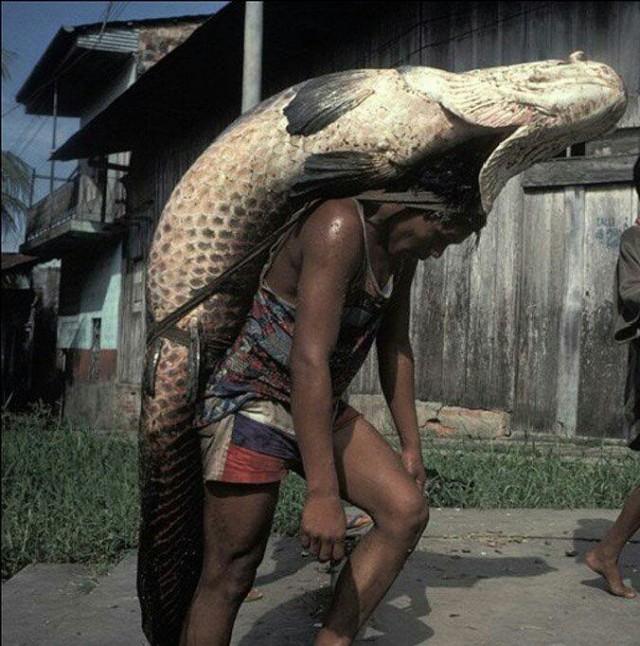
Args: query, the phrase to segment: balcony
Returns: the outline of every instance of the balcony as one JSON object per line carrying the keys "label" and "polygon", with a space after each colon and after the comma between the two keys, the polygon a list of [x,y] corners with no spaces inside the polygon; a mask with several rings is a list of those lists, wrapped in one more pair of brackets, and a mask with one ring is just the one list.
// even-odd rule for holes
{"label": "balcony", "polygon": [[27,217],[27,228],[25,242],[20,248],[22,253],[37,256],[43,259],[60,258],[70,253],[86,251],[96,245],[118,237],[123,231],[122,220],[125,210],[125,192],[123,184],[113,171],[103,167],[93,168],[84,162],[79,167],[74,177],[58,186],[55,190],[30,208]]}

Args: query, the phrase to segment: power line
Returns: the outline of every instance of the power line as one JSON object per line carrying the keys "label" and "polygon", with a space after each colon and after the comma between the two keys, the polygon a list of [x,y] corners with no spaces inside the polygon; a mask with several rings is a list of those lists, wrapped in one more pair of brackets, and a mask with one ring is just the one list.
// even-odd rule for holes
{"label": "power line", "polygon": [[26,143],[24,143],[20,149],[16,154],[20,157],[26,152],[39,133],[47,122],[47,120],[45,119],[41,121],[41,122],[38,128],[34,132]]}
{"label": "power line", "polygon": [[121,5],[119,8],[114,11],[114,14],[112,20],[115,21],[119,18],[130,3],[131,2],[121,2],[119,3],[115,3]]}
{"label": "power line", "polygon": [[505,17],[495,21],[489,22],[474,29],[472,29],[456,34],[452,37],[422,45],[404,56],[394,65],[399,65],[408,60],[415,54],[430,48],[450,43],[455,41],[464,39],[473,34],[498,25],[508,21],[531,13],[549,9],[553,9],[553,3],[552,2],[541,4],[533,8],[514,14]]}
{"label": "power line", "polygon": [[24,138],[28,136],[39,121],[41,119],[41,115],[32,115],[27,121],[22,129],[14,138],[11,145],[7,148],[11,152],[16,152],[16,148],[24,141]]}

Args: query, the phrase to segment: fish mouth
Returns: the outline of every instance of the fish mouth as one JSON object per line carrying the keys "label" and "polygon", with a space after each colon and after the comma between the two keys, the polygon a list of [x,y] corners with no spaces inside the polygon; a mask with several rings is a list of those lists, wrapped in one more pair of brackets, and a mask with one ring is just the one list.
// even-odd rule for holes
{"label": "fish mouth", "polygon": [[468,72],[457,75],[443,73],[438,76],[438,99],[441,105],[462,120],[477,127],[504,133],[504,127],[511,127],[511,132],[499,142],[486,158],[479,171],[480,208],[487,215],[508,180],[539,162],[551,159],[568,146],[597,138],[614,129],[626,107],[627,95],[622,78],[608,65],[587,60],[583,52],[574,52],[567,61],[554,60]]}

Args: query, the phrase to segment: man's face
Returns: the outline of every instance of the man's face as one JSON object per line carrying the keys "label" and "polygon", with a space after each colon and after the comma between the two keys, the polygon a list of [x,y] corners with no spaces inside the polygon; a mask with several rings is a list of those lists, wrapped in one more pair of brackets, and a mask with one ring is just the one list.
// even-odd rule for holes
{"label": "man's face", "polygon": [[470,236],[472,231],[469,226],[461,224],[443,224],[441,221],[425,219],[426,226],[422,227],[422,244],[416,248],[416,257],[422,260],[429,258],[440,258],[448,246],[454,244],[460,244]]}

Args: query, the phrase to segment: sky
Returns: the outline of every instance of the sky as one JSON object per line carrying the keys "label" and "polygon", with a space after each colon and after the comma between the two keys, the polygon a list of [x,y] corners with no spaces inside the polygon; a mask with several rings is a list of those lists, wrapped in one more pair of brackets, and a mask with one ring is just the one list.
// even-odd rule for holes
{"label": "sky", "polygon": [[[2,26],[2,48],[16,53],[9,67],[10,79],[2,81],[2,149],[16,153],[40,174],[45,175],[51,170],[48,160],[51,151],[53,118],[44,116],[26,115],[23,106],[15,103],[15,96],[62,25],[73,26],[102,22],[110,7],[110,20],[129,20],[189,15],[213,14],[228,2],[79,2],[15,2],[2,0],[1,4]],[[78,128],[78,119],[58,118],[57,145],[62,145]],[[55,173],[56,177],[68,177],[76,167],[76,162],[56,162]],[[3,230],[3,252],[16,245],[16,234]],[[39,199],[48,192],[49,180],[36,180],[35,199]]]}

